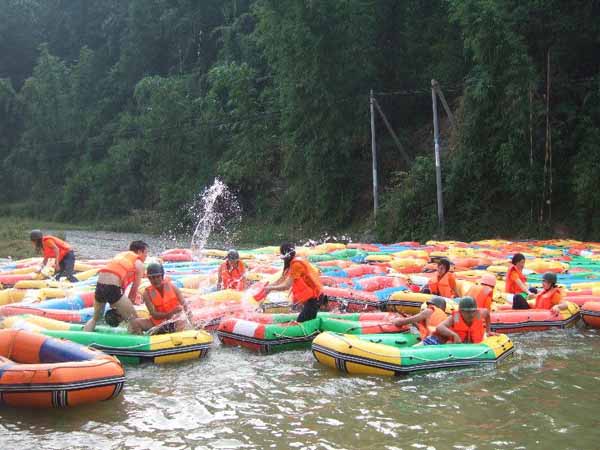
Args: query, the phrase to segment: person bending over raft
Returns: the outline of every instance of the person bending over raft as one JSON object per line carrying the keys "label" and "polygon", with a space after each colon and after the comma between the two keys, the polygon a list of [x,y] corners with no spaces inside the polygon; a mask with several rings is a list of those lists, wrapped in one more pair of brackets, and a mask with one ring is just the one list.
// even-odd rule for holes
{"label": "person bending over raft", "polygon": [[33,229],[30,233],[30,239],[35,249],[43,254],[43,261],[38,270],[39,274],[43,269],[50,258],[54,258],[54,263],[55,279],[58,280],[62,274],[71,282],[79,282],[73,275],[75,262],[75,255],[70,245],[64,241],[56,237],[49,235],[43,235],[42,231]]}
{"label": "person bending over raft", "polygon": [[[138,317],[133,306],[141,280],[144,275],[144,262],[148,253],[148,245],[142,241],[134,241],[130,243],[129,251],[120,253],[98,272],[98,278],[95,291],[94,314],[84,327],[84,331],[94,331],[98,321],[104,312],[107,303],[118,312],[123,319],[130,321]],[[129,284],[131,284],[129,295],[125,297],[124,292]]]}
{"label": "person bending over raft", "polygon": [[[542,281],[543,291],[536,295],[535,309],[546,309],[557,313],[561,310],[568,309],[568,304],[563,299],[563,292],[557,285],[557,277],[555,273],[548,272],[543,275]],[[530,305],[526,302],[525,303],[526,307],[519,309],[529,309]]]}
{"label": "person bending over raft", "polygon": [[525,257],[522,253],[517,253],[512,257],[511,264],[506,275],[506,279],[505,292],[508,294],[513,294],[513,309],[528,309],[529,307],[527,300],[529,296],[529,292],[537,293],[537,289],[528,287],[526,281],[526,277],[522,272],[525,265]]}
{"label": "person bending over raft", "polygon": [[298,322],[303,322],[316,318],[319,309],[322,302],[322,287],[319,277],[318,270],[308,262],[296,256],[294,244],[285,243],[280,246],[280,252],[284,265],[282,277],[274,284],[265,286],[265,293],[267,294],[271,291],[288,290],[291,286],[291,291],[294,305],[302,305],[302,309],[296,320]]}
{"label": "person bending over raft", "polygon": [[225,262],[220,265],[218,271],[218,275],[217,290],[226,289],[234,289],[240,291],[244,290],[246,286],[245,279],[245,274],[246,268],[244,264],[240,259],[239,254],[236,250],[232,249],[228,251],[228,253]]}
{"label": "person bending over raft", "polygon": [[450,270],[451,262],[447,259],[443,258],[438,261],[437,266],[437,275],[435,280],[430,280],[427,287],[422,291],[448,298],[452,298],[459,297],[459,293],[457,289],[455,276]]}
{"label": "person bending over raft", "polygon": [[428,344],[428,339],[435,333],[436,327],[444,321],[449,316],[445,313],[446,305],[446,301],[441,297],[436,296],[427,301],[427,308],[415,315],[405,318],[398,319],[392,322],[394,325],[399,327],[404,325],[415,324],[418,328],[421,339],[424,344]]}
{"label": "person bending over raft", "polygon": [[493,299],[493,291],[496,284],[496,277],[492,274],[483,274],[477,285],[472,286],[467,293],[467,296],[474,298],[479,309],[485,309],[491,312],[491,306]]}
{"label": "person bending over raft", "polygon": [[147,275],[151,285],[145,289],[142,296],[146,306],[150,314],[150,318],[138,318],[130,322],[130,331],[134,334],[140,334],[155,327],[159,327],[154,334],[160,334],[171,333],[184,330],[186,326],[187,320],[179,318],[174,318],[183,311],[187,312],[187,307],[180,291],[170,280],[164,278],[164,269],[162,265],[157,263],[148,264]]}
{"label": "person bending over raft", "polygon": [[481,343],[486,336],[496,335],[490,331],[490,319],[489,312],[484,309],[478,309],[475,300],[471,297],[463,297],[459,303],[459,311],[455,312],[437,327],[436,336],[448,343]]}

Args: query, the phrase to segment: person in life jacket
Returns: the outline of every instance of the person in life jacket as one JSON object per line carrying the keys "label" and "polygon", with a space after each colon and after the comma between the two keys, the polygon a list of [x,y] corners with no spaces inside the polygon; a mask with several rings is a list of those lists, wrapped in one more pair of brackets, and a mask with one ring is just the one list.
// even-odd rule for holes
{"label": "person in life jacket", "polygon": [[487,310],[491,312],[491,307],[493,299],[493,293],[496,283],[496,277],[490,273],[486,273],[480,278],[479,283],[471,287],[467,293],[467,296],[475,299],[478,308]]}
{"label": "person in life jacket", "polygon": [[49,259],[54,258],[54,276],[57,281],[63,275],[71,282],[79,282],[74,276],[75,255],[70,245],[66,242],[54,236],[49,235],[45,235],[39,230],[32,230],[30,233],[30,239],[35,249],[43,254],[43,261],[37,272],[40,273],[46,265]]}
{"label": "person in life jacket", "polygon": [[[542,282],[543,289],[542,292],[538,293],[535,300],[535,309],[545,309],[553,311],[555,313],[568,308],[568,304],[563,299],[564,296],[562,290],[557,285],[557,277],[555,273],[548,272],[543,275]],[[522,309],[529,309],[530,307],[528,303],[527,308]]]}
{"label": "person in life jacket", "polygon": [[449,316],[445,313],[446,307],[446,302],[444,298],[437,296],[435,296],[427,301],[427,307],[417,314],[409,317],[398,319],[392,322],[395,326],[401,326],[409,324],[413,324],[417,326],[421,338],[421,342],[426,345],[431,343],[430,339],[435,332],[437,326],[443,322]]}
{"label": "person in life jacket", "polygon": [[437,327],[436,331],[436,335],[443,339],[448,343],[481,343],[486,336],[496,335],[490,331],[490,316],[488,311],[484,309],[478,309],[475,300],[471,297],[463,297],[459,303],[459,311],[455,312]]}
{"label": "person in life jacket", "polygon": [[527,300],[530,296],[529,292],[533,293],[537,293],[536,288],[531,288],[527,287],[526,276],[522,273],[525,266],[525,256],[520,253],[516,253],[511,260],[511,264],[507,272],[505,290],[506,294],[512,294],[513,296],[512,301],[513,309],[530,309]]}
{"label": "person in life jacket", "polygon": [[268,284],[264,290],[266,295],[272,291],[287,290],[291,288],[291,293],[293,302],[296,307],[302,306],[301,311],[296,320],[298,322],[303,322],[316,318],[319,309],[324,300],[322,293],[322,286],[319,278],[319,274],[318,270],[308,262],[296,256],[294,244],[289,243],[285,243],[280,246],[280,256],[284,263],[282,277],[273,284]]}
{"label": "person in life jacket", "polygon": [[430,280],[427,287],[427,288],[422,291],[448,298],[452,298],[459,297],[459,293],[457,289],[455,275],[450,270],[451,263],[448,259],[442,258],[437,262],[437,273],[435,279]]}
{"label": "person in life jacket", "polygon": [[[93,316],[84,327],[84,331],[94,331],[98,320],[103,314],[107,304],[117,311],[123,320],[131,321],[138,317],[133,306],[141,280],[144,275],[144,262],[148,254],[148,245],[142,241],[132,241],[129,247],[129,251],[120,253],[99,270],[95,293],[94,312]],[[129,285],[131,285],[128,295],[123,294]]]}
{"label": "person in life jacket", "polygon": [[184,330],[187,324],[187,319],[179,314],[183,312],[187,314],[187,306],[179,289],[169,280],[164,278],[164,269],[162,265],[157,263],[150,263],[147,269],[147,276],[151,285],[144,290],[142,297],[150,315],[150,318],[137,318],[130,323],[130,331],[134,334],[141,334],[145,331],[158,327],[153,334],[158,334],[171,333]]}
{"label": "person in life jacket", "polygon": [[245,279],[245,274],[246,268],[244,264],[240,259],[239,254],[236,250],[232,249],[227,253],[226,261],[219,266],[218,273],[217,290],[226,289],[234,289],[240,291],[244,290],[246,286]]}

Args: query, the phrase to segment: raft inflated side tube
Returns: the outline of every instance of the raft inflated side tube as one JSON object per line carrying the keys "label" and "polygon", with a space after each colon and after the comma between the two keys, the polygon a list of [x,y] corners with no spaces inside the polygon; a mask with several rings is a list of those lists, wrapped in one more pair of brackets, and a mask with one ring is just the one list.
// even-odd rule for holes
{"label": "raft inflated side tube", "polygon": [[83,346],[35,333],[19,330],[0,330],[0,405],[46,408],[75,406],[115,398],[120,394],[125,380],[123,367],[116,359],[103,353],[89,349]]}
{"label": "raft inflated side tube", "polygon": [[568,301],[569,308],[556,313],[550,310],[540,309],[512,310],[502,310],[491,313],[491,319],[490,326],[491,330],[501,333],[510,333],[536,331],[542,331],[554,328],[562,329],[575,326],[581,317],[578,306]]}
{"label": "raft inflated side tube", "polygon": [[581,314],[582,318],[586,325],[592,328],[596,329],[600,329],[600,301],[594,301],[590,302],[586,302],[581,308]]}
{"label": "raft inflated side tube", "polygon": [[68,340],[97,349],[114,356],[123,362],[135,364],[149,362],[159,364],[179,362],[187,360],[198,359],[205,357],[213,341],[212,336],[206,332],[192,330],[160,335],[135,335],[127,334],[126,330],[121,328],[106,328],[98,328],[100,332],[84,332],[80,326],[77,330],[62,331],[58,330],[44,330],[43,334]]}
{"label": "raft inflated side tube", "polygon": [[513,352],[513,343],[504,335],[491,336],[479,344],[414,345],[418,337],[409,334],[376,336],[372,335],[359,336],[325,332],[313,340],[312,349],[313,355],[320,363],[348,374],[380,375],[395,376],[415,371],[478,365],[494,364],[505,358]]}
{"label": "raft inflated side tube", "polygon": [[221,321],[217,331],[219,338],[224,345],[244,347],[260,353],[271,353],[286,350],[309,348],[313,339],[318,335],[321,319],[317,318],[300,323],[294,322],[268,324],[241,319],[230,318]]}

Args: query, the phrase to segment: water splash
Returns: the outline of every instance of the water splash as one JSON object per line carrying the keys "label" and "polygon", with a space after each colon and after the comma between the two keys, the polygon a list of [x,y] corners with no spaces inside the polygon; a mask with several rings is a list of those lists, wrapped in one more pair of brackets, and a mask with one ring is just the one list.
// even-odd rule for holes
{"label": "water splash", "polygon": [[191,212],[196,224],[192,237],[191,244],[191,248],[193,253],[196,258],[200,258],[212,234],[217,234],[220,246],[231,246],[235,238],[238,226],[241,221],[241,209],[235,195],[229,190],[228,186],[216,177],[213,184],[203,190],[192,207]]}

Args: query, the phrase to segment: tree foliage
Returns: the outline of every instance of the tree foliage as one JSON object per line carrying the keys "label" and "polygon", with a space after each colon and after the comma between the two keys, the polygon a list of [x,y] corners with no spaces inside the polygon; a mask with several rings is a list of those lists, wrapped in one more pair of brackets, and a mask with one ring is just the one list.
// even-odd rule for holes
{"label": "tree foliage", "polygon": [[596,209],[600,206],[600,193],[593,187],[600,174],[600,92],[600,4],[596,1],[524,0],[305,0],[99,0],[91,3],[60,0],[7,0],[0,3],[0,170],[4,185],[0,198],[3,203],[27,202],[39,213],[70,220],[104,218],[144,210],[158,212],[175,222],[185,220],[185,208],[201,188],[218,175],[237,191],[246,214],[266,220],[319,224],[338,228],[370,219],[371,166],[368,92],[372,89],[413,163],[407,168],[379,117],[376,125],[383,204],[378,217],[379,236],[388,240],[426,238],[436,233],[435,178],[432,147],[430,79],[437,79],[446,93],[459,125],[452,131],[442,118],[442,159],[447,228],[451,237],[472,238],[492,233],[506,235],[549,232],[558,224],[583,237],[597,238],[600,230]]}

